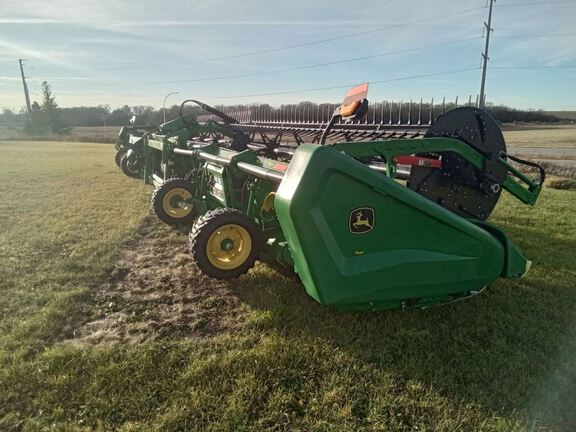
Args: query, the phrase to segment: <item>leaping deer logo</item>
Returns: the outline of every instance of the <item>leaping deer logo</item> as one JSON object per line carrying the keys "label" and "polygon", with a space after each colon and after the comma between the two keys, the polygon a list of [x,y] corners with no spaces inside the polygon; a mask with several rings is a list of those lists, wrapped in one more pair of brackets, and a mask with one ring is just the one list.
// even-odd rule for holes
{"label": "leaping deer logo", "polygon": [[356,228],[358,228],[362,226],[365,226],[369,228],[372,228],[372,226],[367,218],[364,218],[364,216],[362,212],[357,212],[356,215],[356,220],[352,225]]}
{"label": "leaping deer logo", "polygon": [[359,208],[354,210],[350,213],[349,224],[349,228],[351,232],[355,234],[359,234],[367,232],[373,229],[374,221],[374,209],[366,207],[364,208]]}

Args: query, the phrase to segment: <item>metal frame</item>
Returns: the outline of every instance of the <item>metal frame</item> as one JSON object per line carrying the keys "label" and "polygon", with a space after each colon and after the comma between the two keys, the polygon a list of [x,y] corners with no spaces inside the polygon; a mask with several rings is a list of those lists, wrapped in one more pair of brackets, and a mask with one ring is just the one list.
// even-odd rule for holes
{"label": "metal frame", "polygon": [[[433,99],[426,103],[421,98],[419,102],[376,102],[369,104],[367,114],[362,120],[350,121],[337,120],[327,136],[327,142],[332,143],[342,141],[377,140],[403,138],[418,138],[423,136],[436,117],[458,106],[478,106],[478,96],[474,101],[470,94],[467,103],[459,105],[457,96],[453,102],[447,102],[445,97],[441,103],[435,104]],[[329,123],[335,110],[341,104],[321,104],[314,107],[305,105],[274,108],[267,105],[252,107],[246,110],[225,111],[225,115],[236,120],[230,124],[246,132],[254,142],[274,147],[283,146],[295,146],[305,143],[319,143],[323,132]],[[211,114],[198,116],[197,122],[219,121],[218,115]]]}

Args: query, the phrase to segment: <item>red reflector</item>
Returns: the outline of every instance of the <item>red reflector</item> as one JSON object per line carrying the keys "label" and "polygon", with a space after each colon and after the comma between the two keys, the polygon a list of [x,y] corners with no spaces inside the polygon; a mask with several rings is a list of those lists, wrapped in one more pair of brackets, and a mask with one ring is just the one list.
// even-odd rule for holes
{"label": "red reflector", "polygon": [[434,168],[441,168],[441,160],[437,159],[429,158],[414,156],[398,156],[394,158],[396,164],[412,165],[429,167]]}
{"label": "red reflector", "polygon": [[273,170],[281,171],[285,171],[287,169],[288,165],[280,164],[276,164],[273,166]]}

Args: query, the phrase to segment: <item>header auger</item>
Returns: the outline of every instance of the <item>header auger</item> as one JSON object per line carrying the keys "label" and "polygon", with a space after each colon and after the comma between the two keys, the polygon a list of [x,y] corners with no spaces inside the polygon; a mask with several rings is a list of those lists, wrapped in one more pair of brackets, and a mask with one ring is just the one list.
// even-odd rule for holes
{"label": "header auger", "polygon": [[[133,134],[131,147],[124,159],[139,160],[141,177],[157,186],[151,204],[159,219],[170,224],[193,223],[190,235],[190,251],[199,269],[208,276],[225,279],[237,277],[249,270],[257,259],[264,259],[295,270],[308,293],[319,302],[344,309],[372,310],[405,307],[423,307],[475,295],[499,277],[521,277],[531,265],[500,229],[483,221],[490,215],[503,189],[527,205],[536,203],[545,176],[542,170],[536,180],[510,164],[500,128],[486,112],[468,106],[444,113],[430,125],[413,127],[411,135],[396,139],[396,131],[360,129],[361,124],[348,122],[362,117],[366,111],[367,84],[353,88],[318,134],[317,125],[245,124],[202,103],[210,115],[203,124],[184,115],[152,132]],[[293,137],[312,132],[315,144],[277,138],[288,135],[292,127]],[[332,142],[344,134],[346,140]]]}

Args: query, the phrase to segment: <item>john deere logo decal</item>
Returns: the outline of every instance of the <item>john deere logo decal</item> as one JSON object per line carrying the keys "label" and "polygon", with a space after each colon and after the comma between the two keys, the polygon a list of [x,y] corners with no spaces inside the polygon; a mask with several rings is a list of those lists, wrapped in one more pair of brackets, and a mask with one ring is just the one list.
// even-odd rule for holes
{"label": "john deere logo decal", "polygon": [[351,233],[356,234],[361,234],[366,233],[372,230],[374,226],[375,216],[374,209],[369,207],[361,207],[355,209],[350,212],[349,221],[349,229]]}

